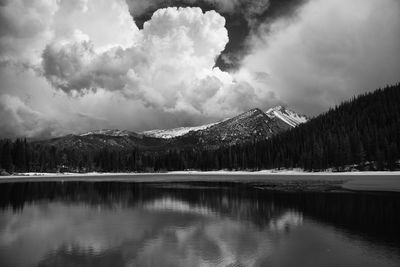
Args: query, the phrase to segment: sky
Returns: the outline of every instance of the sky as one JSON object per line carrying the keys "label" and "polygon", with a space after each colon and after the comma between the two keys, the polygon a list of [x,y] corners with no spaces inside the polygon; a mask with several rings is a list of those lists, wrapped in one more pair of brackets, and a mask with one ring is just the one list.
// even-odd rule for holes
{"label": "sky", "polygon": [[400,1],[394,0],[125,0],[0,0],[0,138],[46,138],[96,129],[114,128],[131,130],[138,132],[151,129],[198,125],[212,122],[236,115],[249,109],[257,107],[265,110],[279,104],[306,115],[315,116],[352,97],[400,81]]}

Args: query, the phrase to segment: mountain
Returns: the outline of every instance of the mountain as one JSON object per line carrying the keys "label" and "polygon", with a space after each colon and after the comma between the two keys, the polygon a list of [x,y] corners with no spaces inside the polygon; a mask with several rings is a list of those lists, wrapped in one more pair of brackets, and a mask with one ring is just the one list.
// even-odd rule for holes
{"label": "mountain", "polygon": [[75,135],[72,134],[61,137],[35,142],[39,144],[53,146],[59,149],[77,149],[87,151],[96,151],[105,148],[115,150],[120,150],[136,148],[148,151],[162,151],[167,149],[188,147],[203,146],[214,149],[223,146],[244,143],[250,141],[264,140],[269,138],[274,135],[292,128],[306,121],[307,118],[285,108],[281,106],[277,106],[265,112],[257,108],[250,110],[232,118],[226,119],[218,122],[192,127],[183,127],[171,129],[161,129],[153,130],[137,133],[125,130],[111,129],[106,129],[91,131]]}
{"label": "mountain", "polygon": [[301,168],[307,170],[349,170],[353,169],[368,170],[400,170],[400,83],[355,97],[310,120],[285,108],[278,106],[264,112],[259,109],[254,109],[211,125],[182,130],[167,130],[174,136],[161,138],[119,130],[101,130],[40,141],[30,142],[21,139],[11,140],[0,140],[0,168],[10,172],[94,171],[113,172],[126,171],[147,172],[173,170],[218,170],[222,169],[235,170],[254,170],[280,168]]}
{"label": "mountain", "polygon": [[[251,141],[265,140],[279,133],[295,127],[293,122],[295,119],[286,119],[286,117],[290,118],[291,115],[297,115],[293,118],[302,118],[298,114],[286,112],[286,111],[283,107],[271,109],[269,113],[264,112],[257,108],[253,109],[232,118],[227,119],[213,125],[200,130],[191,131],[176,139],[183,143],[204,146],[210,148],[216,148],[222,145],[231,145],[243,143]],[[285,117],[285,120],[280,119]]]}
{"label": "mountain", "polygon": [[230,118],[214,123],[193,127],[184,127],[171,129],[146,131],[141,133],[146,136],[168,139],[174,138],[175,143],[183,145],[199,145],[211,147],[217,147],[221,145],[230,145],[250,141],[267,139],[274,135],[295,127],[307,121],[307,117],[298,114],[288,109],[281,106],[276,106],[264,112],[257,108],[250,110],[232,118]]}
{"label": "mountain", "polygon": [[168,143],[164,140],[159,138],[154,138],[141,135],[134,132],[123,130],[116,130],[104,129],[100,130],[92,131],[76,135],[72,134],[60,137],[34,142],[34,144],[52,146],[58,149],[73,149],[81,151],[97,151],[105,148],[115,150],[128,150],[134,148],[149,150],[160,150]]}

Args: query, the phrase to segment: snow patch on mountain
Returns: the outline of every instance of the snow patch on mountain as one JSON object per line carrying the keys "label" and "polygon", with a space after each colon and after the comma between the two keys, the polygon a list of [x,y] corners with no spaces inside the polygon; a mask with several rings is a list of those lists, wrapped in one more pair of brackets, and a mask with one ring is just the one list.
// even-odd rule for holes
{"label": "snow patch on mountain", "polygon": [[118,137],[125,136],[129,136],[133,134],[132,132],[126,130],[110,129],[103,129],[101,130],[90,131],[85,133],[79,134],[79,136],[99,135],[114,136]]}
{"label": "snow patch on mountain", "polygon": [[286,123],[292,127],[295,127],[303,123],[307,122],[307,117],[303,115],[300,115],[292,111],[281,106],[277,106],[267,110],[265,113],[271,118],[275,118],[275,117],[281,120]]}
{"label": "snow patch on mountain", "polygon": [[166,139],[170,139],[175,137],[182,136],[190,132],[191,131],[197,131],[204,130],[210,127],[219,123],[220,122],[214,122],[216,123],[212,123],[204,125],[191,127],[182,127],[171,129],[158,129],[141,132],[140,134],[142,134],[149,137],[161,138]]}

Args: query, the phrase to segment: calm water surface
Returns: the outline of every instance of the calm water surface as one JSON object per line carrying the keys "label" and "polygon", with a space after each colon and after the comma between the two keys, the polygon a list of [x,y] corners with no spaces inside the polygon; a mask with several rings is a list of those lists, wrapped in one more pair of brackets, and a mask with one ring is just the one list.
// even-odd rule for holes
{"label": "calm water surface", "polygon": [[21,182],[0,184],[0,267],[34,266],[217,266],[281,266],[308,267],[317,266],[338,267],[355,266],[400,267],[400,198],[398,194],[377,193],[289,193],[262,190],[250,185],[227,183],[167,183],[76,182]]}

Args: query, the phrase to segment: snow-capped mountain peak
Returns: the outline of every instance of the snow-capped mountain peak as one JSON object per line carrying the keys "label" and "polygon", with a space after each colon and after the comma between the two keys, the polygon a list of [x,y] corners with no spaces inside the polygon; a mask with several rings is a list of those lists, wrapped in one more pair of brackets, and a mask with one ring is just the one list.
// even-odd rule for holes
{"label": "snow-capped mountain peak", "polygon": [[137,133],[125,130],[111,129],[106,129],[91,131],[75,135],[73,134],[48,140],[49,144],[62,148],[76,147],[83,150],[98,150],[102,148],[118,149],[135,148],[139,147],[155,151],[159,151],[169,147],[173,148],[203,146],[201,147],[216,148],[223,146],[268,139],[275,135],[288,130],[298,125],[307,121],[307,118],[296,113],[281,106],[278,106],[265,111],[255,108],[231,118],[226,119],[213,123],[192,127],[183,127],[171,129],[159,129]]}
{"label": "snow-capped mountain peak", "polygon": [[274,107],[269,109],[265,112],[270,118],[277,118],[281,120],[292,127],[295,127],[302,123],[304,123],[308,120],[306,116],[297,114],[297,113],[279,105],[279,106]]}
{"label": "snow-capped mountain peak", "polygon": [[[284,129],[295,127],[302,123],[306,122],[307,118],[292,111],[282,106],[277,106],[267,110],[265,113],[257,108],[252,109],[239,115],[235,117],[226,119],[218,122],[197,126],[191,127],[182,127],[170,129],[158,129],[141,132],[140,134],[145,136],[166,139],[171,139],[177,137],[184,136],[190,132],[194,133],[195,132],[207,131],[211,128],[217,127],[221,128],[223,125],[230,124],[232,128],[233,125],[240,124],[234,127],[242,127],[241,125],[248,120],[252,121],[257,116],[261,118],[263,114],[267,116],[267,119],[262,120],[268,124],[272,123],[272,124],[267,127],[273,128],[272,132],[278,132]],[[274,120],[279,121],[277,125],[271,122]]]}

